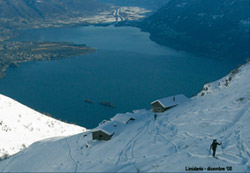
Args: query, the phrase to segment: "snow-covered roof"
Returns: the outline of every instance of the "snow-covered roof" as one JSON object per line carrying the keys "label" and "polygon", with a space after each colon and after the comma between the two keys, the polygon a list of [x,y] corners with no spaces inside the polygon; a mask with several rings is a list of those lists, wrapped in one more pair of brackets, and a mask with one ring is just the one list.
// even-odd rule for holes
{"label": "snow-covered roof", "polygon": [[116,128],[121,125],[121,123],[117,121],[107,121],[105,122],[97,127],[98,128],[93,129],[92,132],[101,131],[105,132],[106,134],[111,135],[115,132]]}
{"label": "snow-covered roof", "polygon": [[132,118],[134,118],[135,120],[134,114],[119,114],[121,113],[117,114],[112,118],[111,119],[111,120],[120,122],[121,123],[125,124]]}
{"label": "snow-covered roof", "polygon": [[157,102],[161,104],[163,108],[166,108],[178,105],[183,103],[189,100],[187,97],[182,94],[177,95],[159,99],[151,103],[152,104],[156,103]]}

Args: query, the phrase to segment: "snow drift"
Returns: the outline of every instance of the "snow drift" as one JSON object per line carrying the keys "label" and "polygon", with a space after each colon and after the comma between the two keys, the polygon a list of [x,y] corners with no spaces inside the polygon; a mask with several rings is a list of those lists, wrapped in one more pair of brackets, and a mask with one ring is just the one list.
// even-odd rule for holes
{"label": "snow drift", "polygon": [[[53,138],[48,140],[37,142],[18,154],[0,162],[0,172],[10,172],[20,171],[27,172],[31,171],[54,172],[99,172],[130,172],[140,172],[181,171],[181,172],[199,169],[205,171],[229,169],[239,172],[250,171],[250,136],[249,132],[250,126],[250,84],[249,80],[250,72],[250,64],[248,63],[225,77],[212,83],[205,85],[203,91],[189,101],[171,109],[164,113],[158,113],[154,120],[154,113],[148,110],[137,110],[132,113],[120,114],[117,115],[109,121],[104,121],[98,129],[105,123],[109,123],[113,126],[114,134],[110,141],[104,141],[92,140],[91,132],[96,129],[72,136],[63,138]],[[214,138],[223,144],[217,148],[217,153],[218,159],[213,158],[209,152],[209,148]],[[126,117],[132,118],[135,120],[127,122]]]}

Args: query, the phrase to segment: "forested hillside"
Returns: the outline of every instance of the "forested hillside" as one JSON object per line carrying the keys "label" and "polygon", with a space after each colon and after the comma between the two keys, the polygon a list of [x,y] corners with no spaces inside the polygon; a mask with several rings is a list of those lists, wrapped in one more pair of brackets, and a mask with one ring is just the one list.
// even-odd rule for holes
{"label": "forested hillside", "polygon": [[212,58],[234,60],[232,59],[243,60],[249,57],[249,26],[250,22],[249,11],[250,6],[248,0],[177,0],[179,1],[170,0],[167,4],[151,16],[145,19],[139,26],[144,31],[150,32],[151,36],[151,39],[162,45],[165,45],[180,50],[184,50],[195,54]]}

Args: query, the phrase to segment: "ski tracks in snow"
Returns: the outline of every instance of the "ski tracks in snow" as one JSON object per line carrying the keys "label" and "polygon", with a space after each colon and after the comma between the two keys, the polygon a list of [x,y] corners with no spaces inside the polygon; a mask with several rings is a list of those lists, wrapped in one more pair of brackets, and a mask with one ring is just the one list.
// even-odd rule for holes
{"label": "ski tracks in snow", "polygon": [[230,129],[236,125],[240,120],[246,111],[247,110],[242,109],[244,110],[239,111],[235,117],[231,122],[232,123],[229,123],[224,126],[218,131],[215,133],[217,134],[227,131],[229,129]]}
{"label": "ski tracks in snow", "polygon": [[[134,148],[136,143],[141,136],[145,134],[145,132],[152,134],[152,132],[148,130],[152,123],[156,130],[156,134],[154,134],[154,143],[156,143],[157,137],[158,136],[159,136],[163,139],[169,144],[173,145],[175,154],[177,151],[178,153],[178,149],[177,145],[161,133],[160,130],[159,126],[157,125],[155,121],[150,119],[150,120],[147,121],[144,126],[138,129],[138,131],[134,137],[127,143],[125,148],[121,151],[115,165],[120,165],[118,164],[122,161],[120,160],[128,160],[132,161],[136,168],[137,168],[135,163],[136,162],[132,160],[135,158],[134,153]],[[171,124],[171,129],[174,134],[175,136],[177,132],[177,131],[173,124],[172,126]],[[170,124],[170,122],[167,123]]]}
{"label": "ski tracks in snow", "polygon": [[[226,162],[230,162],[235,164],[244,165],[248,163],[249,161],[250,156],[250,152],[246,144],[245,140],[242,139],[241,134],[242,128],[238,127],[237,129],[233,129],[237,123],[240,123],[240,120],[247,110],[242,109],[244,110],[239,111],[236,116],[232,121],[232,122],[225,125],[222,129],[217,132],[217,134],[222,133],[226,131],[230,132],[226,136],[223,136],[224,141],[225,141],[223,145],[225,146],[221,149],[225,149],[228,148],[228,143],[230,139],[230,137],[236,138],[236,146],[238,150],[238,153],[232,154],[222,152],[225,157],[220,160],[222,160]],[[233,133],[232,134],[229,130],[231,129]],[[238,160],[238,162],[235,162],[235,160]],[[234,136],[231,135],[235,134],[234,135]]]}
{"label": "ski tracks in snow", "polygon": [[241,164],[244,165],[249,161],[248,159],[250,156],[250,152],[249,154],[247,150],[249,149],[245,146],[243,139],[242,141],[240,133],[242,131],[238,130],[236,132],[235,130],[235,134],[237,141],[237,147],[239,151],[239,155],[241,158],[242,159]]}
{"label": "ski tracks in snow", "polygon": [[[135,159],[134,152],[134,148],[136,143],[141,136],[144,135],[145,131],[148,127],[150,123],[149,122],[148,120],[145,124],[146,124],[146,125],[138,129],[138,130],[135,136],[130,140],[129,141],[125,146],[125,148],[121,151],[117,160],[115,164],[116,165],[120,165],[118,164],[122,161],[120,160],[128,160],[132,161],[132,162],[137,169],[134,159],[133,161],[134,157]],[[130,154],[130,158],[129,156]]]}
{"label": "ski tracks in snow", "polygon": [[65,139],[67,146],[67,147],[69,151],[69,155],[70,159],[74,162],[75,166],[75,168],[74,172],[77,172],[78,166],[78,165],[77,161],[73,158],[72,153],[72,151],[67,138],[65,138]]}
{"label": "ski tracks in snow", "polygon": [[[156,135],[154,137],[154,142],[156,143],[157,136],[159,136],[163,138],[166,142],[172,144],[174,148],[176,154],[177,151],[178,153],[178,148],[176,144],[169,139],[160,132],[160,129],[156,122],[154,120],[154,125],[156,129]],[[178,130],[176,128],[172,123],[170,130],[174,133],[172,134],[176,135]],[[168,123],[169,124],[170,124],[169,120]]]}

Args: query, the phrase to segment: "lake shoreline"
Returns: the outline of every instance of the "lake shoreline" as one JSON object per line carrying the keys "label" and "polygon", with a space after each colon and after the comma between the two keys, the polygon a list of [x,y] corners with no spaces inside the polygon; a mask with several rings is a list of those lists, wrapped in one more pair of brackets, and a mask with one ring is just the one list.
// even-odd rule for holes
{"label": "lake shoreline", "polygon": [[10,67],[18,67],[20,63],[28,62],[33,61],[56,60],[66,58],[77,56],[85,55],[86,54],[93,53],[97,50],[96,49],[88,47],[84,44],[77,44],[66,42],[50,42],[46,41],[42,42],[22,42],[13,41],[9,42],[4,42],[0,43],[0,50],[1,50],[0,54],[1,58],[0,71],[0,79],[4,77],[5,75],[5,71]]}
{"label": "lake shoreline", "polygon": [[[96,26],[92,26],[25,30],[13,41],[26,42],[48,42],[83,44],[96,48],[97,51],[72,58],[65,58],[58,61],[38,61],[21,63],[18,68],[8,68],[6,72],[6,76],[0,80],[0,89],[1,93],[17,100],[23,104],[41,112],[47,112],[57,119],[70,122],[74,122],[79,125],[88,128],[93,128],[104,119],[108,119],[121,112],[130,112],[142,108],[150,109],[150,103],[157,99],[181,93],[189,97],[201,90],[204,84],[210,81],[213,81],[228,73],[234,66],[234,64],[226,64],[222,62],[200,57],[196,57],[184,52],[177,51],[157,44],[151,41],[148,34],[135,27]],[[115,105],[115,109],[105,106],[99,104],[90,104],[85,102],[86,98],[98,103],[102,100],[111,102]]]}

